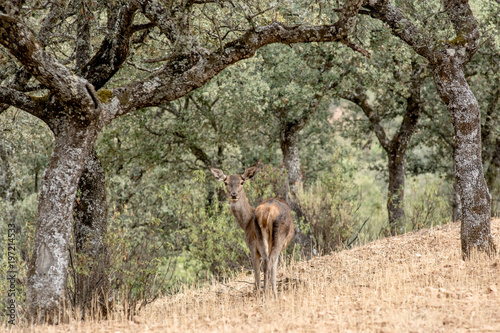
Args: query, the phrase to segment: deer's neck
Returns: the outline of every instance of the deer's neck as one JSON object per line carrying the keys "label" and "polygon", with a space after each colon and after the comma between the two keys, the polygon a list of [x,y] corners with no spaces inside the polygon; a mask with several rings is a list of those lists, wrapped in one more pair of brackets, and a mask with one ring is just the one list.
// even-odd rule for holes
{"label": "deer's neck", "polygon": [[249,204],[247,198],[243,192],[239,200],[236,202],[230,202],[230,208],[238,223],[240,227],[244,230],[246,230],[249,224],[249,223],[253,221],[254,213],[254,208]]}

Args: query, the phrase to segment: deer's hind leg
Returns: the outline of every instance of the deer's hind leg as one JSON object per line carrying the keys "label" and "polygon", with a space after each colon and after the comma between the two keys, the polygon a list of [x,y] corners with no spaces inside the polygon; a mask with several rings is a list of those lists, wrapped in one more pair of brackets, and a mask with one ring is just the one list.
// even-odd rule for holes
{"label": "deer's hind leg", "polygon": [[279,246],[282,244],[272,244],[274,245],[271,251],[269,258],[270,278],[274,297],[277,298],[277,289],[276,285],[277,273],[277,268],[281,251],[282,246]]}
{"label": "deer's hind leg", "polygon": [[261,265],[260,261],[261,257],[260,253],[256,250],[252,253],[252,263],[254,271],[255,283],[255,289],[258,295],[260,292],[260,265]]}
{"label": "deer's hind leg", "polygon": [[[269,272],[270,268],[269,263],[269,234],[265,232],[262,232],[260,228],[259,228],[256,233],[258,252],[260,252],[264,274],[264,293],[268,292],[267,291],[269,276]],[[256,223],[256,227],[258,227],[257,220]]]}
{"label": "deer's hind leg", "polygon": [[261,257],[264,274],[264,293],[268,292],[267,291],[268,284],[269,280],[269,275],[270,267],[269,263],[268,246],[268,241],[264,235],[261,240],[259,240],[258,244],[260,254],[261,252]]}

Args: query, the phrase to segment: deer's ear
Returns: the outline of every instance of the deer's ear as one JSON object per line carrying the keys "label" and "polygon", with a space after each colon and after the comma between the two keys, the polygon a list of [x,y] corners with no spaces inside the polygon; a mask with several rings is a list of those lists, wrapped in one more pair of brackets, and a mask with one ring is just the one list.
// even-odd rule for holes
{"label": "deer's ear", "polygon": [[210,170],[215,178],[219,181],[224,181],[227,177],[223,172],[222,170],[215,168],[210,168]]}
{"label": "deer's ear", "polygon": [[252,177],[257,173],[259,169],[258,170],[257,164],[246,169],[243,175],[241,176],[244,181],[254,178]]}

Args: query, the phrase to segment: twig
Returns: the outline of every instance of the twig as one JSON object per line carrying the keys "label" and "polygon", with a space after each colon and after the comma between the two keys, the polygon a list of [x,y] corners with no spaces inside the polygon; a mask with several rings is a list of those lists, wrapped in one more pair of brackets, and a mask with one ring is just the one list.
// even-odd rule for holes
{"label": "twig", "polygon": [[351,240],[347,246],[349,248],[354,242],[358,238],[359,234],[365,225],[370,219],[371,218],[367,218],[362,225],[356,234],[356,235],[352,241]]}

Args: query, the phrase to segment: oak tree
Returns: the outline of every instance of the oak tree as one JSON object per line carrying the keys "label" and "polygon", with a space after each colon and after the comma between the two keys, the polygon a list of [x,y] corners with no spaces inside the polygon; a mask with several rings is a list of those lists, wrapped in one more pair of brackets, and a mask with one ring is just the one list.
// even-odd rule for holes
{"label": "oak tree", "polygon": [[[228,66],[253,55],[258,48],[274,43],[287,43],[339,41],[355,49],[362,50],[346,37],[354,26],[361,0],[347,0],[337,23],[320,25],[280,23],[276,20],[279,8],[256,1],[247,2],[199,0],[159,1],[136,0],[132,1],[94,2],[82,0],[63,2],[12,1],[2,0],[0,4],[0,44],[8,54],[4,56],[8,66],[18,73],[8,78],[0,88],[0,102],[24,110],[44,121],[54,134],[54,149],[41,183],[34,244],[27,280],[27,301],[31,315],[41,321],[58,322],[61,315],[69,261],[68,253],[74,206],[79,182],[98,135],[105,126],[117,118],[142,108],[163,104],[177,99],[203,85]],[[123,75],[120,70],[126,66],[142,66],[134,61],[134,53],[138,47],[150,48],[151,59],[142,58],[142,64],[152,64],[149,75]],[[218,21],[206,14],[218,12]],[[274,18],[264,15],[275,10]],[[47,46],[52,38],[58,41]]]}

